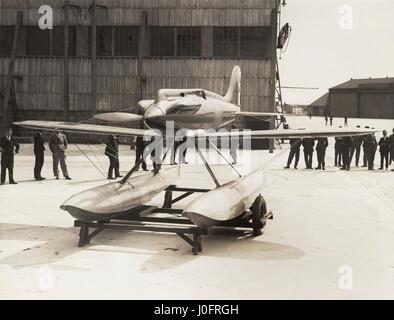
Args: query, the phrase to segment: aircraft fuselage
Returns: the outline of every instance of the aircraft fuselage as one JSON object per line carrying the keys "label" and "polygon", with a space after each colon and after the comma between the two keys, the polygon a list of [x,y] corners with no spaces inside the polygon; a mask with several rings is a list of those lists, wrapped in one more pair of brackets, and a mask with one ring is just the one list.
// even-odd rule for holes
{"label": "aircraft fuselage", "polygon": [[177,90],[171,89],[159,90],[158,96],[154,102],[146,109],[144,116],[145,123],[149,128],[154,129],[165,130],[167,121],[173,121],[175,129],[217,129],[235,120],[236,114],[240,109],[237,105],[227,102],[221,96],[211,92],[198,89]]}

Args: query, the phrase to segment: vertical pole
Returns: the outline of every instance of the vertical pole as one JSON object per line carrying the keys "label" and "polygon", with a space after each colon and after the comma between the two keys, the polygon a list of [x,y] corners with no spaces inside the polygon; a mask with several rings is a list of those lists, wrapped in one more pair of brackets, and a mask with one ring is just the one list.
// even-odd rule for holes
{"label": "vertical pole", "polygon": [[137,80],[136,95],[137,99],[136,103],[143,99],[142,94],[142,79],[143,59],[146,54],[146,37],[147,17],[147,13],[148,12],[144,11],[141,14],[141,21],[139,33],[138,53],[137,70]]}
{"label": "vertical pole", "polygon": [[20,30],[23,22],[23,15],[22,11],[17,11],[16,23],[11,51],[10,58],[10,62],[9,64],[7,80],[5,88],[5,95],[2,108],[2,124],[4,131],[7,124],[8,106],[10,94],[13,78],[15,63],[17,47]]}
{"label": "vertical pole", "polygon": [[[278,25],[277,27],[280,2],[278,0],[276,9],[272,9],[271,18],[272,34],[271,47],[272,45],[271,60],[271,101],[275,104],[276,82],[277,63],[276,46],[277,39]],[[270,138],[269,143],[269,152],[273,154],[274,146],[274,140]],[[270,130],[274,129],[274,125],[271,121],[269,127]],[[273,104],[271,112],[275,112]]]}
{"label": "vertical pole", "polygon": [[92,90],[91,88],[92,96],[91,98],[92,102],[91,111],[93,116],[96,112],[97,90],[97,78],[96,61],[97,63],[96,50],[97,45],[96,42],[96,16],[97,11],[96,0],[92,0],[92,16],[91,14],[92,20],[91,24],[92,30],[91,35],[92,39],[91,40],[91,52],[92,56],[91,65],[91,82]]}
{"label": "vertical pole", "polygon": [[64,86],[63,90],[64,98],[64,117],[65,121],[68,121],[69,117],[69,62],[69,0],[67,0],[65,4],[64,11],[65,16],[64,35]]}
{"label": "vertical pole", "polygon": [[203,155],[200,149],[199,148],[198,143],[199,142],[195,141],[195,148],[197,152],[204,164],[207,170],[217,187],[221,187],[220,183],[219,182],[213,172],[207,161]]}

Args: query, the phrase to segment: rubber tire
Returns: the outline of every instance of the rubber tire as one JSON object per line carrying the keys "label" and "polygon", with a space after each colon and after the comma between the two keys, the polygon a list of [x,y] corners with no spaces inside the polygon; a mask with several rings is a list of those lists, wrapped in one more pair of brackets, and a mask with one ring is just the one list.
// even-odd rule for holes
{"label": "rubber tire", "polygon": [[[254,236],[258,236],[263,234],[263,230],[265,226],[266,222],[262,221],[265,216],[267,213],[267,208],[265,199],[260,195],[259,195],[255,200],[251,207],[252,217],[253,232]],[[262,222],[263,226],[261,228],[261,224]]]}

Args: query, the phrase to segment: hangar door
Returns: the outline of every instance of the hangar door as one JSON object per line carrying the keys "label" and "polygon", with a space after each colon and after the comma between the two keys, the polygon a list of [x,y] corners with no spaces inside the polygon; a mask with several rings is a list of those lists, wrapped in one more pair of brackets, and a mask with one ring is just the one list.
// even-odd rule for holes
{"label": "hangar door", "polygon": [[394,119],[394,92],[379,92],[375,93],[360,93],[360,117],[365,118],[379,118]]}

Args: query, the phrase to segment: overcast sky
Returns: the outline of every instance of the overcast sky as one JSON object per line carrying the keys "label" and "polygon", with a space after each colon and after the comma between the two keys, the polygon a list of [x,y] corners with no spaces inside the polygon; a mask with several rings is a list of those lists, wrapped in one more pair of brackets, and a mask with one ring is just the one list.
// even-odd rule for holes
{"label": "overcast sky", "polygon": [[[286,0],[287,4],[282,10],[282,25],[288,21],[293,28],[288,49],[279,62],[282,86],[298,86],[319,87],[319,90],[283,90],[283,98],[286,103],[295,104],[309,104],[328,91],[328,88],[354,78],[383,77],[389,76],[394,77],[394,0]],[[352,9],[352,28],[348,29],[351,23],[348,18],[349,8]]]}

